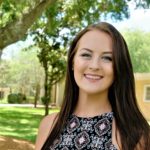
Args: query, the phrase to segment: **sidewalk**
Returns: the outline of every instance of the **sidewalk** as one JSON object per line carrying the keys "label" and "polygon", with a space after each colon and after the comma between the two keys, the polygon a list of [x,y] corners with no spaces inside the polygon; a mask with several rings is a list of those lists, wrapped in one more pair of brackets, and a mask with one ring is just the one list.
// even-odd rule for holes
{"label": "sidewalk", "polygon": [[[0,107],[33,107],[34,109],[34,104],[0,104]],[[44,107],[44,105],[39,105],[38,103],[37,107],[40,108]]]}
{"label": "sidewalk", "polygon": [[0,150],[34,150],[35,148],[34,144],[28,141],[23,140],[19,140],[11,137],[0,136]]}

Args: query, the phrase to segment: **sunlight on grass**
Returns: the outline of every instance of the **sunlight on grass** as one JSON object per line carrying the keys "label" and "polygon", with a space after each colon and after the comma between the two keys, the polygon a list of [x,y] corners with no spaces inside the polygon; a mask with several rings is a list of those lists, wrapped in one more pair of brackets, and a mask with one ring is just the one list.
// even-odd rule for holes
{"label": "sunlight on grass", "polygon": [[0,100],[0,104],[7,104],[8,102],[7,103],[7,98],[2,99]]}
{"label": "sunlight on grass", "polygon": [[[4,130],[10,132],[10,131],[14,131],[14,129],[10,127],[5,127],[5,129],[2,129]],[[2,131],[1,129],[2,133],[4,131]],[[1,135],[1,132],[0,133]]]}
{"label": "sunlight on grass", "polygon": [[21,118],[20,123],[25,124],[29,122],[30,121],[26,119],[22,119]]}
{"label": "sunlight on grass", "polygon": [[[15,137],[17,139],[22,139],[30,141],[34,143],[35,141],[38,130],[39,125],[41,120],[44,116],[45,111],[44,108],[27,108],[5,107],[1,107],[0,114],[0,135],[7,136]],[[50,109],[49,114],[54,112],[58,112],[58,109]]]}

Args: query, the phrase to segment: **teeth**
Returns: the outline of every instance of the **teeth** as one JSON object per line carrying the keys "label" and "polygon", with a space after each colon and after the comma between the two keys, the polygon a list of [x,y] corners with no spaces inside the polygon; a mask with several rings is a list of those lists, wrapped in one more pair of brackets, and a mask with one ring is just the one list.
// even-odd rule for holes
{"label": "teeth", "polygon": [[101,77],[96,75],[85,75],[87,78],[95,80],[101,79]]}

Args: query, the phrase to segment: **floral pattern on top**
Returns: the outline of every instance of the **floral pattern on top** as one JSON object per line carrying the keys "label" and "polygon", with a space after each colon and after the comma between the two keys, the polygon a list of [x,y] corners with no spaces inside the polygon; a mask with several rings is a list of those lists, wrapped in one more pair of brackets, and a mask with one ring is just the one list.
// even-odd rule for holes
{"label": "floral pattern on top", "polygon": [[112,143],[112,126],[113,116],[113,112],[108,112],[110,113],[105,113],[101,115],[93,117],[83,118],[85,117],[79,117],[75,115],[71,115],[68,119],[67,125],[65,127],[58,139],[54,140],[53,145],[49,146],[48,150],[117,150],[115,146]]}

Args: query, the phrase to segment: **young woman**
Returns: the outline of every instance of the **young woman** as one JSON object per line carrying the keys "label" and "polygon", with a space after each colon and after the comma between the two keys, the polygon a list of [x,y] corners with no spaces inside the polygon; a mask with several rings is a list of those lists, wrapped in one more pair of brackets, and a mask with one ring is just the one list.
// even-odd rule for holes
{"label": "young woman", "polygon": [[125,41],[121,34],[111,25],[104,22],[98,24],[89,26],[80,32],[73,41],[68,54],[68,57],[66,81],[64,97],[61,109],[59,113],[49,115],[43,119],[40,125],[39,131],[36,143],[36,150],[77,150],[75,149],[94,150],[150,150],[150,127],[139,110],[136,102],[133,70],[127,46]]}

